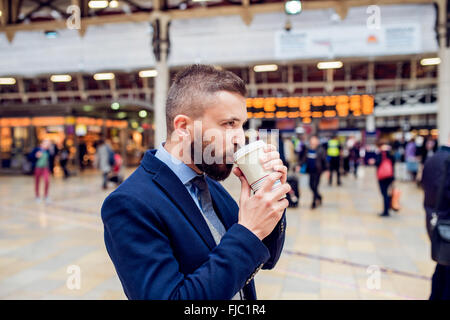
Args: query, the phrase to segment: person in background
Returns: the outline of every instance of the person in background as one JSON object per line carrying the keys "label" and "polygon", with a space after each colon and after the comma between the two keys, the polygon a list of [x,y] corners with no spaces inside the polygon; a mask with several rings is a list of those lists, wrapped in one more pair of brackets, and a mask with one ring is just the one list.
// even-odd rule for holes
{"label": "person in background", "polygon": [[342,151],[343,167],[343,174],[346,176],[350,171],[350,150],[354,143],[353,139],[348,139],[343,145]]}
{"label": "person in background", "polygon": [[[439,219],[444,219],[448,221],[450,217],[450,134],[446,145],[442,146],[437,152],[426,161],[424,166],[421,183],[424,190],[424,207],[426,214],[426,226],[428,235],[431,241],[434,230],[431,222],[433,212],[437,213]],[[436,261],[437,263],[432,279],[430,300],[450,300],[450,265],[446,265],[441,261]],[[441,195],[439,189],[442,188]]]}
{"label": "person in background", "polygon": [[48,150],[49,154],[49,164],[50,172],[53,176],[54,172],[55,162],[56,156],[58,153],[58,148],[54,142],[50,140],[49,142],[49,146]]}
{"label": "person in background", "polygon": [[108,175],[110,172],[113,164],[111,160],[111,153],[113,153],[111,146],[110,146],[108,141],[99,140],[98,147],[96,152],[95,163],[95,167],[99,169],[102,173],[103,179],[103,183],[102,188],[107,190]]}
{"label": "person in background", "polygon": [[109,181],[114,182],[117,186],[121,184],[123,182],[122,167],[123,161],[121,156],[119,152],[119,149],[116,145],[114,148],[114,165],[112,166],[111,175],[109,179]]}
{"label": "person in background", "polygon": [[383,198],[383,205],[384,209],[380,216],[381,217],[388,217],[391,203],[391,196],[389,193],[389,189],[395,178],[394,169],[395,160],[390,147],[385,140],[380,140],[378,144],[379,151],[377,152],[375,160],[375,164],[377,168],[377,176],[381,193]]}
{"label": "person in background", "polygon": [[313,200],[311,205],[311,209],[315,209],[317,205],[322,205],[322,197],[319,192],[318,187],[319,189],[320,178],[323,171],[327,170],[326,152],[325,151],[320,144],[320,142],[317,136],[311,136],[309,143],[309,148],[307,148],[303,162],[306,164],[306,171],[309,176],[309,184],[310,188],[313,193]]}
{"label": "person in background", "polygon": [[87,154],[87,147],[85,143],[83,142],[81,142],[78,147],[78,157],[79,161],[80,171],[83,171],[85,168],[84,156]]}
{"label": "person in background", "polygon": [[431,158],[436,152],[437,150],[437,145],[436,140],[435,140],[430,137],[428,138],[427,138],[422,149],[421,148],[421,153],[420,157],[421,159],[421,163],[424,165],[427,159]]}
{"label": "person in background", "polygon": [[64,179],[66,179],[70,176],[67,166],[69,158],[70,152],[65,142],[64,141],[62,148],[60,149],[59,156],[59,161],[60,165],[63,170],[64,174]]}
{"label": "person in background", "polygon": [[350,164],[353,169],[353,173],[355,178],[357,177],[357,172],[360,160],[360,143],[359,141],[355,141],[355,142],[351,148],[350,151]]}
{"label": "person in background", "polygon": [[407,169],[411,178],[414,183],[416,180],[418,169],[418,164],[416,156],[416,144],[414,139],[412,138],[407,144],[405,150],[405,158]]}
{"label": "person in background", "polygon": [[306,151],[306,146],[304,140],[304,135],[297,133],[297,140],[295,146],[294,144],[296,154],[297,154],[298,163],[300,163],[301,164],[304,158]]}
{"label": "person in background", "polygon": [[329,177],[329,185],[332,185],[332,180],[333,172],[336,172],[337,176],[337,184],[341,186],[340,173],[340,159],[341,159],[340,155],[341,149],[339,141],[336,135],[333,138],[328,141],[327,154],[327,155],[329,159],[329,170],[330,168]]}
{"label": "person in background", "polygon": [[41,200],[39,190],[41,176],[44,180],[44,194],[45,202],[47,203],[51,202],[48,196],[49,187],[50,171],[50,155],[49,150],[51,143],[49,140],[46,139],[41,142],[40,146],[35,148],[31,153],[31,160],[33,164],[34,169],[35,183],[35,194],[36,202],[40,204]]}

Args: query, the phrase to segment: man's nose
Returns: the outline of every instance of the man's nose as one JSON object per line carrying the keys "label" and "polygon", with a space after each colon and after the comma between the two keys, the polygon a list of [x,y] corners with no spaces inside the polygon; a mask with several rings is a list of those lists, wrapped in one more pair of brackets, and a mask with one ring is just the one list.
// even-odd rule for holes
{"label": "man's nose", "polygon": [[234,133],[234,134],[232,138],[232,142],[233,144],[237,144],[240,147],[244,145],[245,143],[245,134],[243,129],[237,129]]}

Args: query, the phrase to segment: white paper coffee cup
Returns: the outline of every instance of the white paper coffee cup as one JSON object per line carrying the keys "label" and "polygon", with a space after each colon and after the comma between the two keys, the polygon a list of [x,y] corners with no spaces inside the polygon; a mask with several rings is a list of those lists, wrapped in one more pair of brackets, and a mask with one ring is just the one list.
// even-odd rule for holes
{"label": "white paper coffee cup", "polygon": [[[260,158],[265,154],[264,148],[266,144],[263,140],[258,140],[244,146],[238,150],[234,154],[234,162],[239,168],[243,173],[247,180],[252,190],[256,192],[261,188],[265,180],[270,173],[275,172],[272,170],[265,170],[260,162]],[[277,179],[274,184],[272,190],[277,188],[281,186],[281,181]],[[281,198],[285,198],[285,194],[284,196]]]}

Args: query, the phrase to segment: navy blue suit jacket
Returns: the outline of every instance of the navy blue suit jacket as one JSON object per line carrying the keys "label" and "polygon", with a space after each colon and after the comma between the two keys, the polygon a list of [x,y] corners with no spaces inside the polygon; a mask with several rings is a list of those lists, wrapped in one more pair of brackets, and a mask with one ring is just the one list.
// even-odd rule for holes
{"label": "navy blue suit jacket", "polygon": [[186,188],[168,166],[154,156],[156,150],[149,150],[145,154],[141,164],[132,175],[107,197],[103,204],[101,212],[104,228],[104,237],[107,250],[113,262],[128,299],[178,299],[201,300],[205,299],[222,300],[231,299],[241,288],[247,300],[256,300],[256,295],[253,277],[260,268],[269,269],[274,267],[280,256],[284,242],[286,221],[285,213],[271,234],[261,241],[249,230],[238,223],[238,205],[219,183],[209,178],[207,180],[215,210],[227,230],[217,246],[201,213]]}

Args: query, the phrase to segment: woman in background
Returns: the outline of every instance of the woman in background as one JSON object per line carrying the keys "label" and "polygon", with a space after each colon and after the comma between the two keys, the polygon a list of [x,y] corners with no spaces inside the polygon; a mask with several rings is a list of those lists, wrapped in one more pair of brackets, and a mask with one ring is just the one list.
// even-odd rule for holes
{"label": "woman in background", "polygon": [[51,144],[49,140],[43,140],[40,145],[33,150],[31,154],[31,160],[33,164],[34,169],[35,185],[35,192],[36,202],[41,202],[39,190],[40,179],[43,178],[44,180],[44,194],[45,202],[49,204],[48,189],[49,191],[50,173],[51,159],[49,149]]}
{"label": "woman in background", "polygon": [[394,166],[395,160],[390,147],[385,140],[380,140],[378,144],[379,149],[377,153],[374,161],[377,168],[377,178],[379,183],[380,191],[382,195],[383,199],[383,205],[384,209],[380,216],[381,217],[388,217],[391,204],[391,196],[389,193],[389,189],[394,180]]}

